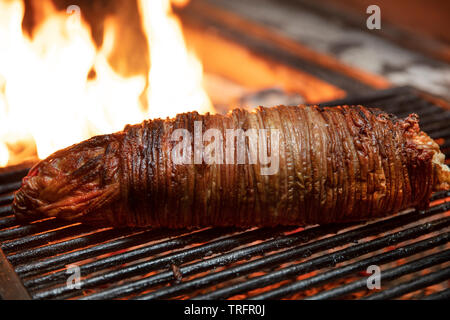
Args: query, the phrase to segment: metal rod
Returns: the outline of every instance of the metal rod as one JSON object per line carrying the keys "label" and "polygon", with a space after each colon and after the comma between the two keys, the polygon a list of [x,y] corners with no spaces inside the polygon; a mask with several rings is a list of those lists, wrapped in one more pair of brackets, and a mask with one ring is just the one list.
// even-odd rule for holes
{"label": "metal rod", "polygon": [[1,246],[2,250],[7,254],[21,250],[25,250],[55,241],[66,238],[93,232],[95,228],[85,225],[80,224],[78,225],[70,225],[67,227],[46,232],[27,236],[5,242]]}
{"label": "metal rod", "polygon": [[[248,259],[256,255],[261,255],[267,252],[283,248],[287,248],[297,243],[305,242],[318,237],[321,234],[331,233],[329,229],[316,227],[304,231],[300,231],[281,238],[267,241],[259,244],[248,246],[242,249],[238,249],[218,256],[189,264],[179,269],[181,275],[184,276],[200,272],[209,270],[244,259]],[[139,292],[149,287],[176,280],[172,271],[167,272],[163,271],[155,275],[144,278],[143,279],[105,290],[99,293],[88,296],[82,299],[109,299],[121,296],[125,293],[135,292]]]}
{"label": "metal rod", "polygon": [[3,205],[12,203],[14,199],[14,195],[12,194],[7,194],[3,195],[0,195],[0,205]]}
{"label": "metal rod", "polygon": [[[165,230],[161,232],[150,231],[133,237],[123,239],[119,239],[109,245],[103,244],[85,249],[80,250],[76,255],[77,260],[85,259],[86,253],[94,253],[94,256],[98,254],[98,250],[103,250],[108,249],[107,252],[111,252],[124,248],[124,244],[128,247],[141,243],[149,242],[163,236],[164,241],[154,243],[129,251],[102,258],[91,262],[79,265],[80,276],[84,276],[103,269],[107,269],[149,256],[201,242],[206,242],[236,230],[232,228],[224,228],[222,229],[209,229],[184,235],[185,231]],[[55,285],[62,281],[64,282],[67,276],[64,270],[39,277],[35,277],[24,282],[26,287],[35,290]],[[177,234],[181,236],[167,240],[164,239]],[[65,264],[76,262],[71,259],[69,263],[65,258],[64,260]],[[71,258],[75,255],[68,253]]]}
{"label": "metal rod", "polygon": [[14,217],[9,217],[14,219],[14,224],[12,221],[11,223],[14,228],[9,227],[6,229],[0,230],[0,241],[10,240],[29,235],[44,232],[48,230],[59,228],[69,224],[66,222],[59,221],[54,218],[46,218],[39,221],[34,222],[30,224],[22,225],[18,225]]}
{"label": "metal rod", "polygon": [[33,298],[38,299],[42,299],[53,298],[65,294],[73,295],[80,294],[82,289],[91,288],[103,284],[146,273],[175,264],[179,264],[197,259],[206,255],[210,255],[224,251],[259,239],[273,236],[273,230],[267,229],[260,229],[240,234],[237,236],[231,236],[207,243],[201,246],[191,248],[172,253],[140,263],[136,263],[117,270],[114,270],[100,275],[85,279],[80,281],[80,290],[71,289],[66,286],[58,287],[47,291],[32,293]]}
{"label": "metal rod", "polygon": [[[278,270],[259,277],[253,278],[245,282],[236,284],[196,297],[194,299],[221,299],[229,297],[242,292],[259,288],[296,276],[307,273],[320,268],[333,266],[340,262],[357,257],[372,251],[383,248],[383,247],[422,235],[426,233],[444,228],[450,225],[450,218],[443,218],[425,224],[410,228],[379,238],[359,244],[328,254]],[[153,294],[161,296],[161,290]]]}
{"label": "metal rod", "polygon": [[412,255],[435,247],[447,243],[450,238],[450,233],[446,233],[424,240],[384,253],[332,270],[323,273],[313,277],[280,287],[265,293],[249,298],[251,300],[274,299],[278,299],[292,294],[298,292],[309,289],[316,286],[351,274],[360,271],[364,270],[371,265],[379,265],[399,259],[407,257]]}
{"label": "metal rod", "polygon": [[[132,247],[146,242],[150,242],[156,239],[174,236],[176,234],[184,234],[180,231],[175,232],[163,229],[161,230],[148,230],[141,232],[124,233],[124,237],[120,237],[116,239],[112,239],[106,242],[85,248],[85,247],[66,253],[49,257],[49,258],[17,266],[15,270],[21,277],[25,278],[45,273],[49,271],[58,269],[67,265],[90,258],[99,256],[105,253],[114,252]],[[38,278],[34,278],[28,281],[39,281],[42,277]],[[82,273],[85,265],[80,266]],[[55,275],[55,273],[50,273],[48,277]],[[104,258],[95,261],[104,260]],[[31,282],[29,286],[33,286]]]}
{"label": "metal rod", "polygon": [[[396,224],[405,224],[407,220],[404,220],[400,223],[399,219],[413,219],[414,213],[411,214],[393,218],[360,228],[355,232],[354,230],[340,235],[317,241],[308,246],[299,249],[304,251],[302,252],[296,252],[296,249],[289,249],[286,253],[282,253],[272,256],[267,256],[262,259],[255,260],[249,263],[243,264],[234,268],[230,268],[220,272],[198,279],[202,286],[205,286],[210,283],[214,284],[221,280],[224,280],[235,277],[236,274],[244,274],[256,270],[260,270],[261,268],[265,268],[288,261],[294,257],[298,257],[307,252],[309,255],[316,250],[331,248],[342,243],[347,243],[352,241],[354,236],[359,237],[363,237],[368,228],[373,234],[377,228],[384,230],[388,228],[395,228]],[[146,282],[148,286],[153,285],[159,282],[152,278],[158,278],[160,275],[155,275],[146,280],[141,280],[140,283]],[[187,266],[180,268],[180,271],[183,275],[191,273]],[[185,288],[186,290],[195,289],[197,284],[195,280],[189,284],[190,288]],[[435,210],[429,210],[425,215],[429,214]]]}
{"label": "metal rod", "polygon": [[444,290],[430,295],[423,298],[423,300],[446,300],[450,299],[450,288]]}
{"label": "metal rod", "polygon": [[5,184],[3,183],[8,183],[14,181],[21,181],[21,179],[25,176],[26,176],[30,169],[36,162],[35,160],[30,160],[32,161],[26,161],[23,163],[18,165],[10,166],[9,166],[5,168],[0,168],[0,183]]}
{"label": "metal rod", "polygon": [[0,184],[0,194],[7,193],[14,191],[15,191],[20,188],[21,184],[20,180],[19,182],[13,182],[5,184]]}
{"label": "metal rod", "polygon": [[12,206],[11,205],[8,205],[4,206],[0,206],[0,217],[4,217],[9,216],[13,214]]}
{"label": "metal rod", "polygon": [[0,228],[4,229],[5,228],[9,228],[14,226],[17,225],[17,222],[14,216],[7,216],[9,217],[5,217],[1,219],[0,220]]}
{"label": "metal rod", "polygon": [[[450,249],[445,251],[430,255],[424,258],[415,260],[398,267],[396,267],[383,271],[381,275],[381,281],[387,281],[398,278],[404,275],[408,274],[448,261],[450,258]],[[335,299],[344,295],[367,288],[367,279],[362,279],[343,286],[326,291],[313,296],[307,297],[306,300],[314,300]]]}
{"label": "metal rod", "polygon": [[[363,298],[363,300],[383,300],[396,298],[401,296],[409,292],[412,292],[441,282],[450,279],[450,268],[444,268],[444,269],[431,273],[425,275],[417,278],[413,280],[406,282],[396,286]],[[449,255],[447,261],[450,259]]]}
{"label": "metal rod", "polygon": [[119,229],[109,229],[105,230],[101,229],[93,233],[91,233],[82,237],[79,237],[65,241],[60,242],[53,244],[19,252],[12,255],[8,256],[9,261],[14,265],[31,261],[61,253],[73,250],[82,246],[86,246],[94,244],[105,241],[113,237],[119,236],[123,232]]}

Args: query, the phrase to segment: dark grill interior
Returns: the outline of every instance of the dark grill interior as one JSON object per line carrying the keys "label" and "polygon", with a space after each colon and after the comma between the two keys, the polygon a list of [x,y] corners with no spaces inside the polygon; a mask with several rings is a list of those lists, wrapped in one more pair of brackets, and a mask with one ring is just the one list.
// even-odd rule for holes
{"label": "dark grill interior", "polygon": [[[431,208],[423,211],[410,210],[392,217],[364,224],[313,226],[306,228],[285,227],[244,230],[233,228],[210,228],[198,230],[101,229],[76,223],[70,224],[50,218],[23,225],[18,224],[11,209],[13,193],[20,185],[20,181],[29,168],[19,167],[0,170],[0,295],[5,299],[110,299],[121,298],[144,299],[192,298],[197,299],[278,299],[282,298],[307,299],[384,299],[403,298],[438,299],[449,298],[450,261],[449,233],[450,219],[450,202],[445,200],[450,192],[442,192],[433,195]],[[379,107],[402,118],[413,111],[421,116],[421,127],[441,144],[441,148],[448,159],[450,155],[450,112],[430,102],[414,89],[403,87],[376,92],[369,95],[324,103],[322,105],[357,104]],[[381,267],[381,290],[367,290],[367,266],[376,265]],[[79,289],[67,287],[66,282],[70,275],[66,269],[72,265],[79,265],[82,278]]]}

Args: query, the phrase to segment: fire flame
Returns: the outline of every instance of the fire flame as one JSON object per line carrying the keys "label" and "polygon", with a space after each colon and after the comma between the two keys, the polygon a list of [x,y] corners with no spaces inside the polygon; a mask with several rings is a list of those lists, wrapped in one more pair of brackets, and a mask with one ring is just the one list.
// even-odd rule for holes
{"label": "fire flame", "polygon": [[[139,8],[142,25],[150,51],[151,67],[147,74],[125,77],[117,73],[107,62],[115,43],[118,25],[113,18],[106,19],[104,26],[104,39],[101,47],[97,48],[91,36],[90,26],[79,16],[56,10],[50,0],[39,2],[46,19],[33,32],[33,37],[28,36],[22,29],[25,6],[22,0],[0,0],[0,167],[22,161],[36,152],[39,158],[44,158],[55,151],[93,136],[121,130],[128,123],[138,123],[147,118],[173,116],[178,113],[195,110],[202,112],[213,111],[212,105],[202,86],[202,65],[192,52],[187,50],[179,20],[172,13],[169,0],[139,0]],[[147,105],[142,105],[142,95],[147,97]],[[93,70],[96,77],[89,77]]]}
{"label": "fire flame", "polygon": [[[139,5],[143,21],[143,27],[147,36],[152,65],[148,76],[151,86],[148,91],[148,100],[151,117],[164,117],[169,109],[169,115],[173,116],[181,112],[197,110],[201,113],[209,111],[211,103],[206,93],[202,90],[198,90],[198,85],[202,83],[202,66],[194,54],[187,52],[180,24],[172,12],[169,0],[155,1],[140,0]],[[151,106],[158,106],[158,108],[151,108]]]}

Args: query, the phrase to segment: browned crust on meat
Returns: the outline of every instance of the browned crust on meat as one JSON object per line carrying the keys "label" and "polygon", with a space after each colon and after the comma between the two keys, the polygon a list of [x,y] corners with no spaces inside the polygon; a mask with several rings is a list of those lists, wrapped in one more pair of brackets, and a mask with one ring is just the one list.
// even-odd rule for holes
{"label": "browned crust on meat", "polygon": [[[411,115],[405,119],[399,119],[375,109],[367,109],[361,106],[347,106],[324,108],[304,106],[290,107],[278,106],[271,108],[260,107],[253,112],[237,109],[226,115],[200,115],[196,112],[181,114],[172,119],[157,119],[126,127],[123,132],[93,138],[55,153],[33,168],[16,195],[13,206],[17,216],[54,216],[91,222],[107,223],[118,226],[190,227],[201,226],[272,226],[280,224],[309,225],[372,219],[388,215],[410,207],[427,208],[432,190],[449,190],[450,175],[437,145],[420,129],[417,115]],[[280,131],[279,158],[279,170],[275,175],[261,175],[261,164],[237,164],[174,164],[170,154],[176,142],[170,140],[175,129],[186,129],[193,134],[195,121],[201,121],[203,132],[211,128],[217,129],[226,136],[227,129],[276,129]],[[226,140],[222,149],[226,155]]]}

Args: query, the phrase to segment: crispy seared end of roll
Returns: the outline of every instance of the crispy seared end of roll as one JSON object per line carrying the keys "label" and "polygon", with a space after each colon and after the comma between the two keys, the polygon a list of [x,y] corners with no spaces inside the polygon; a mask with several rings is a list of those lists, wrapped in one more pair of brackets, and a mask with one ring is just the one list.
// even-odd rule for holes
{"label": "crispy seared end of roll", "polygon": [[[418,116],[413,114],[405,119],[399,119],[378,110],[355,106],[324,108],[305,106],[290,107],[278,106],[271,108],[259,108],[251,112],[237,109],[226,115],[200,115],[194,112],[179,115],[175,118],[149,120],[137,125],[127,126],[122,132],[95,137],[57,152],[33,167],[15,196],[13,207],[18,218],[58,217],[62,219],[117,226],[191,227],[210,226],[242,226],[306,225],[367,220],[392,214],[411,207],[427,208],[432,191],[450,190],[450,169],[444,164],[445,158],[438,146],[428,135],[420,130]],[[181,164],[173,162],[174,134],[178,128],[194,133],[199,122],[203,132],[214,128],[225,137],[228,130],[278,130],[277,159],[278,169],[270,174],[263,174],[262,163],[195,163],[195,153],[191,162]],[[225,142],[216,151],[227,151]],[[195,141],[189,141],[188,146],[195,147]],[[275,156],[273,148],[266,153]]]}
{"label": "crispy seared end of roll", "polygon": [[44,160],[36,164],[23,179],[21,188],[16,192],[13,207],[16,217],[23,221],[45,217],[57,217],[68,220],[79,220],[82,216],[87,222],[104,221],[103,214],[98,215],[119,198],[118,172],[118,148],[119,142],[113,134],[94,137],[85,141],[54,153]]}

